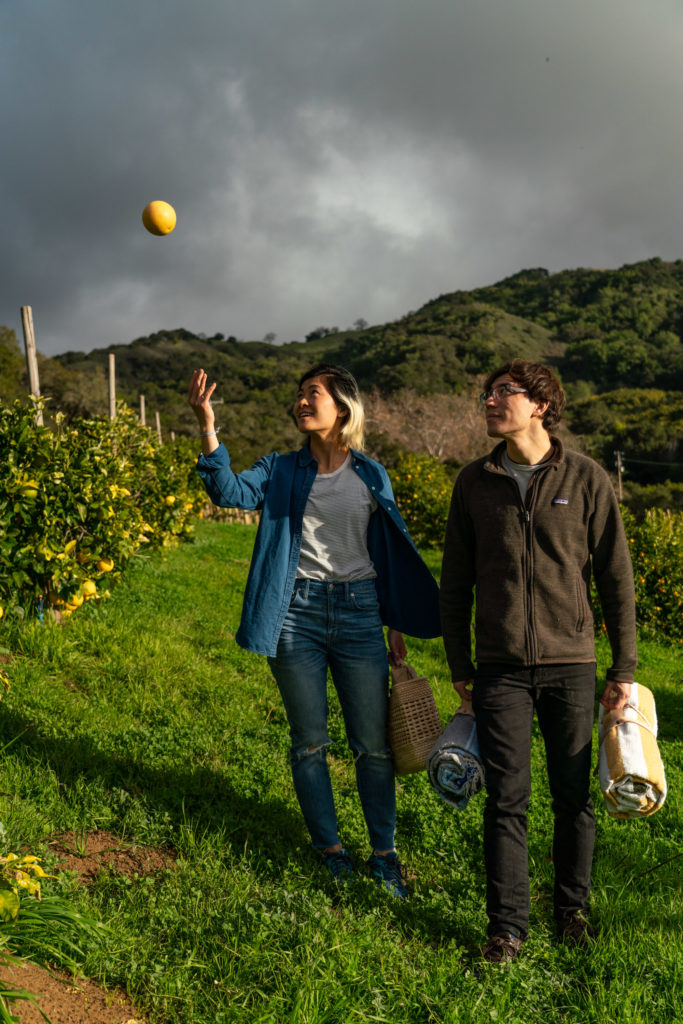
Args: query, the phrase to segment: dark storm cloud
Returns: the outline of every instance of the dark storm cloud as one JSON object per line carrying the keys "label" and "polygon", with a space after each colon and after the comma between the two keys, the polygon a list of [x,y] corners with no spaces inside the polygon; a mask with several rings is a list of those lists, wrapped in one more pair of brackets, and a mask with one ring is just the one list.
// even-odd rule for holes
{"label": "dark storm cloud", "polygon": [[[488,283],[525,266],[616,266],[656,254],[669,259],[683,255],[678,194],[683,148],[676,125],[683,95],[679,56],[683,39],[683,10],[677,0],[576,0],[572,5],[548,0],[340,0],[232,0],[90,3],[29,1],[0,6],[1,227],[0,322],[17,327],[19,305],[33,304],[39,346],[45,353],[123,342],[166,326],[255,337],[274,330],[282,341],[301,336],[320,323],[346,325],[360,315],[373,322],[395,318],[441,292]],[[140,226],[141,209],[152,198],[166,199],[178,209],[178,228],[169,238],[152,238]]]}

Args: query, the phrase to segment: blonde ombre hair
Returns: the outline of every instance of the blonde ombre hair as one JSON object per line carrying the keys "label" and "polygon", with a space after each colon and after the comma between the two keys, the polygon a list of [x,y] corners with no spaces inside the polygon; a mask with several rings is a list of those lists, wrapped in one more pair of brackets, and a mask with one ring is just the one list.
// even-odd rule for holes
{"label": "blonde ombre hair", "polygon": [[357,382],[351,373],[343,367],[333,364],[322,363],[315,366],[304,374],[299,381],[299,390],[305,381],[315,377],[324,378],[327,389],[335,402],[346,414],[340,430],[339,439],[343,446],[363,451],[364,443],[365,413]]}

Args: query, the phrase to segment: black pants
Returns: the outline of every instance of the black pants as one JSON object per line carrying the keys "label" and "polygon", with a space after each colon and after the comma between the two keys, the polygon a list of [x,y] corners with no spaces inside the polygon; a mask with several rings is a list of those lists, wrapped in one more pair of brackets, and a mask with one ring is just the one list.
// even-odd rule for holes
{"label": "black pants", "polygon": [[487,908],[490,936],[509,931],[523,938],[527,936],[529,915],[529,885],[527,839],[527,812],[530,794],[530,748],[534,708],[545,743],[547,768],[555,820],[553,854],[555,872],[554,903],[556,918],[588,907],[595,828],[593,806],[589,793],[596,673],[595,664],[572,664],[521,668],[504,664],[482,664],[477,671],[473,694],[479,743],[486,774],[487,797],[484,814],[484,848],[487,879]]}

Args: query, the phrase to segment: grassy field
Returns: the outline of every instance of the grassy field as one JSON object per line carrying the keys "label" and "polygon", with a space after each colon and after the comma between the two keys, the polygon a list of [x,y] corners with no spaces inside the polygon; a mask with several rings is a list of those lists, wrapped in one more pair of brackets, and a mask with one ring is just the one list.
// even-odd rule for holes
{"label": "grassy field", "polygon": [[[520,961],[503,968],[482,967],[476,955],[485,933],[481,795],[460,815],[434,796],[423,774],[399,781],[397,843],[412,876],[410,900],[394,901],[363,877],[352,896],[337,897],[310,851],[289,778],[287,724],[264,658],[245,653],[233,643],[255,528],[208,523],[199,525],[196,542],[137,562],[106,604],[81,608],[64,627],[29,625],[12,643],[11,692],[0,708],[0,815],[3,850],[28,848],[55,863],[48,840],[57,833],[107,830],[124,839],[175,850],[176,867],[132,879],[106,871],[85,889],[70,875],[44,885],[111,925],[106,942],[84,949],[84,972],[101,982],[126,986],[150,1022],[350,1024],[356,1022],[463,1024],[505,1020],[506,1024],[628,1024],[683,1021],[683,936],[681,791],[683,780],[682,668],[670,647],[641,644],[638,680],[655,690],[670,791],[664,810],[647,822],[616,822],[605,814],[595,779],[598,829],[592,906],[600,935],[589,955],[559,945],[552,930],[551,818],[540,737],[534,734],[534,780],[529,832],[532,890],[531,934]],[[369,852],[338,707],[332,702],[332,766],[343,838],[359,861]],[[437,682],[435,693],[444,721],[456,705],[439,641],[410,642],[410,661]],[[609,651],[601,646],[599,662],[604,673]]]}

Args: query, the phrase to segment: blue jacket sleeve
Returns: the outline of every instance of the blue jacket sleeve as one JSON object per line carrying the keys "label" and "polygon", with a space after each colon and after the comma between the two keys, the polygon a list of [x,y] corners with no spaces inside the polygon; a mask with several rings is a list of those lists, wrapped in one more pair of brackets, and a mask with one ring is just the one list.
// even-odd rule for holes
{"label": "blue jacket sleeve", "polygon": [[228,451],[222,443],[209,456],[200,455],[196,467],[211,500],[214,504],[223,507],[253,510],[262,508],[264,497],[268,487],[273,463],[273,454],[260,459],[249,469],[237,474],[232,471]]}

